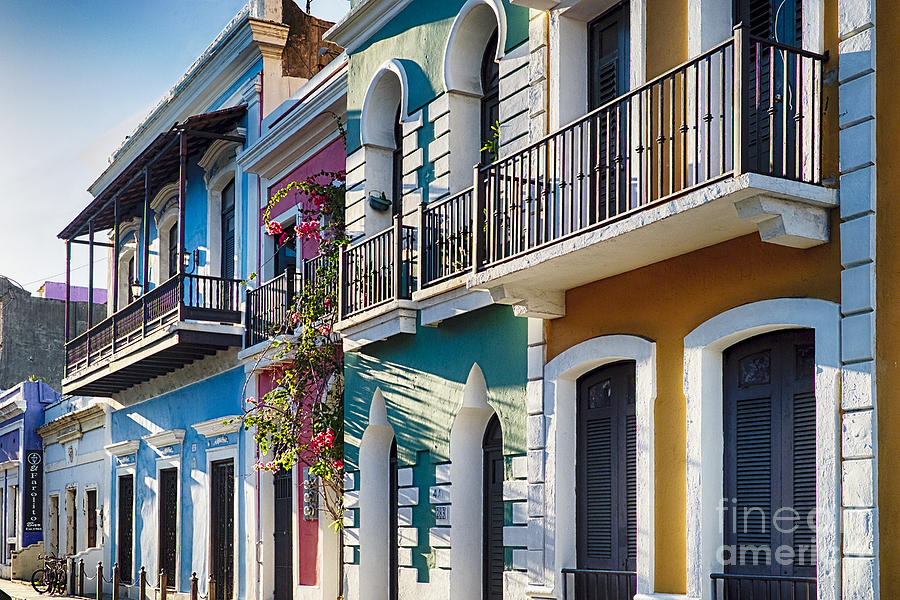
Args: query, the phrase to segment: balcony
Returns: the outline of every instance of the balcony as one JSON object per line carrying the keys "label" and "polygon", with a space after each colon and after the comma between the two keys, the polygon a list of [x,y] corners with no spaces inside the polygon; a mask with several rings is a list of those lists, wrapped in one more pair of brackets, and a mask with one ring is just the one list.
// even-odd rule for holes
{"label": "balcony", "polygon": [[109,396],[135,385],[174,371],[192,362],[241,344],[241,305],[240,281],[199,275],[184,274],[173,277],[65,344],[65,376],[62,387],[65,394],[92,396]]}
{"label": "balcony", "polygon": [[[280,335],[292,335],[294,331],[294,324],[291,319],[298,297],[307,290],[317,290],[319,280],[327,277],[326,269],[331,268],[325,255],[320,254],[303,260],[300,271],[290,267],[278,276],[255,289],[247,291],[245,348],[249,349]],[[337,298],[337,285],[332,278],[332,282],[322,290],[324,297]]]}
{"label": "balcony", "polygon": [[[710,50],[597,109],[577,121],[507,157],[475,170],[473,187],[438,202],[421,205],[415,229],[396,220],[394,226],[347,249],[341,263],[341,310],[338,328],[345,333],[345,350],[399,333],[414,333],[418,308],[423,325],[484,305],[485,300],[514,305],[516,314],[551,319],[565,314],[565,290],[758,231],[762,241],[803,249],[829,240],[829,210],[837,204],[837,191],[823,185],[821,170],[823,117],[822,72],[828,57],[755,37],[740,29],[731,37]],[[432,312],[443,316],[425,318],[430,306],[451,295],[459,302]]]}
{"label": "balcony", "polygon": [[588,569],[562,569],[562,600],[632,600],[637,592],[637,577],[635,571],[619,571]]}
{"label": "balcony", "polygon": [[821,186],[822,70],[827,57],[754,37],[738,28],[735,35],[701,55],[601,107],[586,116],[518,152],[477,171],[474,215],[485,220],[475,224],[475,273],[468,281],[469,288],[489,290],[497,302],[521,305],[517,313],[550,318],[564,314],[564,292],[568,289],[757,231],[765,241],[804,249],[828,241],[828,209],[836,204],[836,191]]}

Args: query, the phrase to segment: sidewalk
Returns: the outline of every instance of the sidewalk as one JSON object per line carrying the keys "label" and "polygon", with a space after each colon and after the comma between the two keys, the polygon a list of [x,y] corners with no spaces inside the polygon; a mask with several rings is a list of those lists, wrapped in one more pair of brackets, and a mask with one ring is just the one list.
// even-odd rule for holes
{"label": "sidewalk", "polygon": [[66,596],[60,596],[42,595],[35,591],[30,584],[23,581],[0,579],[0,589],[7,593],[15,600],[34,600],[41,599],[45,600],[52,599],[69,598]]}

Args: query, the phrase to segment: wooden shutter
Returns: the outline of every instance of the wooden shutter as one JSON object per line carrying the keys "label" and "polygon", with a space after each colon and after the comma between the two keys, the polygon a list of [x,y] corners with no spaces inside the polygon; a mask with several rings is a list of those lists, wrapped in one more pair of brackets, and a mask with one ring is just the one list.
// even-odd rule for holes
{"label": "wooden shutter", "polygon": [[234,460],[212,462],[211,469],[211,512],[210,517],[212,528],[211,544],[212,548],[212,572],[216,582],[216,600],[230,600],[233,596],[234,570]]}
{"label": "wooden shutter", "polygon": [[222,277],[228,279],[233,278],[235,273],[234,269],[235,247],[235,184],[233,180],[223,189],[221,202],[222,206],[221,222],[222,228]]}
{"label": "wooden shutter", "polygon": [[274,499],[274,595],[274,600],[291,600],[293,596],[293,480],[291,470],[281,469],[273,475]]}
{"label": "wooden shutter", "polygon": [[600,368],[582,377],[578,382],[576,482],[577,510],[578,568],[610,570],[634,570],[636,566],[636,434],[634,361],[624,361]]}
{"label": "wooden shutter", "polygon": [[158,566],[166,571],[167,577],[167,588],[174,588],[176,583],[176,569],[177,535],[178,479],[178,470],[174,468],[159,471],[159,491],[158,495],[159,527],[158,536],[159,542]]}
{"label": "wooden shutter", "polygon": [[117,556],[122,581],[128,583],[132,581],[133,522],[134,482],[133,475],[126,475],[118,477],[118,512],[117,535]]}
{"label": "wooden shutter", "polygon": [[588,24],[589,50],[588,60],[589,78],[588,100],[590,110],[597,108],[623,94],[628,86],[629,52],[629,31],[628,4],[620,4]]}
{"label": "wooden shutter", "polygon": [[87,542],[87,548],[93,548],[97,546],[97,490],[86,490],[86,500]]}
{"label": "wooden shutter", "polygon": [[[728,349],[724,354],[725,491],[725,545],[737,552],[736,564],[726,565],[727,572],[767,575],[815,575],[815,531],[807,527],[806,517],[815,507],[815,414],[813,333],[808,330],[790,330],[756,337]],[[793,564],[783,565],[772,559],[777,548],[784,545],[806,550]],[[796,530],[791,532],[791,522],[780,521],[780,532],[772,519],[781,508],[792,508],[800,514]],[[748,547],[767,548],[769,553],[743,551]],[[790,513],[780,512],[782,518]]]}

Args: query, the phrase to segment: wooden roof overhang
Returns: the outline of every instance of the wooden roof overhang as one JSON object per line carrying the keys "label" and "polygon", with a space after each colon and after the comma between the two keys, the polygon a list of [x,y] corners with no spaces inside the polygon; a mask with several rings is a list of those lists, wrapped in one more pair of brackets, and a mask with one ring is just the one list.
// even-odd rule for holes
{"label": "wooden roof overhang", "polygon": [[150,181],[151,192],[179,177],[180,157],[179,139],[185,135],[188,156],[204,152],[214,140],[223,140],[244,143],[245,137],[234,132],[246,114],[246,104],[216,111],[192,116],[159,135],[84,209],[58,235],[59,239],[70,240],[88,233],[90,223],[94,232],[113,228],[115,224],[114,202],[118,199],[120,221],[141,214],[145,198],[145,184]]}

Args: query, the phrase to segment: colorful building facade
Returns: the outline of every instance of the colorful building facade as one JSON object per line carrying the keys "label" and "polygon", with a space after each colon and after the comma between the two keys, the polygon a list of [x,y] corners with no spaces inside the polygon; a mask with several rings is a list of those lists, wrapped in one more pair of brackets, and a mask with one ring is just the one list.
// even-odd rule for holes
{"label": "colorful building facade", "polygon": [[[244,170],[237,158],[264,136],[264,120],[320,72],[335,54],[321,37],[331,24],[308,15],[291,2],[253,0],[240,11],[113,156],[110,166],[89,189],[95,198],[59,235],[67,244],[67,263],[76,252],[87,253],[91,265],[98,251],[109,255],[107,274],[89,273],[90,280],[106,277],[110,303],[106,319],[88,321],[86,330],[75,327],[72,312],[67,310],[65,393],[111,400],[102,484],[96,485],[98,509],[104,516],[101,556],[107,568],[118,562],[124,594],[137,595],[142,567],[149,587],[189,595],[196,575],[201,594],[208,594],[214,581],[216,599],[272,597],[259,576],[265,563],[258,529],[268,516],[260,513],[256,446],[252,433],[244,430],[241,419],[250,381],[239,353],[244,346],[246,283],[260,266],[260,216],[267,197],[259,177]],[[85,480],[66,486],[75,489],[80,503]]]}
{"label": "colorful building facade", "polygon": [[[589,2],[471,0],[464,3],[358,2],[328,35],[350,55],[348,103],[348,224],[360,236],[342,258],[341,330],[346,351],[347,528],[345,534],[347,597],[522,598],[628,598],[878,598],[893,591],[895,554],[888,532],[896,511],[885,502],[894,478],[878,457],[890,446],[891,400],[876,405],[876,388],[891,389],[890,333],[875,335],[876,314],[889,313],[890,270],[890,227],[877,214],[889,210],[890,178],[876,176],[877,120],[876,73],[890,81],[887,59],[875,54],[875,4],[866,0],[803,2]],[[493,464],[493,412],[499,413],[505,463],[497,523],[486,465]],[[503,552],[502,586],[493,586],[494,551]],[[491,543],[499,523],[502,543]]]}
{"label": "colorful building facade", "polygon": [[0,393],[0,478],[2,485],[2,521],[0,527],[3,543],[0,553],[0,576],[7,579],[23,579],[29,577],[44,549],[43,525],[44,475],[45,462],[43,445],[35,430],[43,423],[45,407],[58,399],[57,394],[44,383],[27,381]]}

